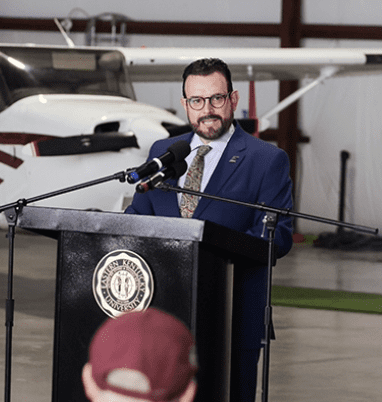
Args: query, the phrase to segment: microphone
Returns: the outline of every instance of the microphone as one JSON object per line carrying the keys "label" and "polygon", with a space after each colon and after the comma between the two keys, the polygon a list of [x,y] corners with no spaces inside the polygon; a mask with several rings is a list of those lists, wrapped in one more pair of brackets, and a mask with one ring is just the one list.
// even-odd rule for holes
{"label": "microphone", "polygon": [[183,140],[181,140],[168,147],[167,152],[160,156],[142,165],[134,170],[134,171],[127,174],[127,181],[131,184],[133,184],[144,178],[157,172],[163,168],[168,166],[175,162],[178,162],[185,159],[185,158],[191,151],[189,143]]}
{"label": "microphone", "polygon": [[164,169],[153,176],[149,179],[141,183],[136,186],[136,191],[141,194],[145,193],[150,190],[153,190],[157,185],[161,184],[166,180],[172,178],[177,179],[185,173],[187,169],[187,163],[183,160],[179,162],[176,162],[171,166]]}

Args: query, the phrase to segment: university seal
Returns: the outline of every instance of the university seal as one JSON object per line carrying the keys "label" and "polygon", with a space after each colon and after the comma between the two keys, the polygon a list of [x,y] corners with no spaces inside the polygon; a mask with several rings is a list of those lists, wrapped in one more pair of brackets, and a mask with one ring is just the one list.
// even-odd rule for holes
{"label": "university seal", "polygon": [[116,250],[109,253],[102,258],[97,265],[94,272],[92,286],[95,299],[100,308],[108,315],[112,317],[116,317],[125,312],[134,310],[138,311],[147,309],[152,299],[154,288],[153,277],[150,268],[144,259],[134,252],[127,250]]}

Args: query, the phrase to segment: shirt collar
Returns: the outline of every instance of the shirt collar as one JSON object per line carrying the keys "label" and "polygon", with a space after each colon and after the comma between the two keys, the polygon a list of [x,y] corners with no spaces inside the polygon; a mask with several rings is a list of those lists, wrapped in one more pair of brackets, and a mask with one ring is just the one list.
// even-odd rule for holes
{"label": "shirt collar", "polygon": [[[229,141],[233,134],[235,130],[235,128],[233,124],[231,124],[231,125],[227,132],[224,134],[219,138],[211,141],[208,145],[209,145],[213,148],[225,148],[225,147]],[[193,151],[203,145],[207,144],[203,143],[199,135],[194,135],[191,141],[190,146],[192,151]]]}

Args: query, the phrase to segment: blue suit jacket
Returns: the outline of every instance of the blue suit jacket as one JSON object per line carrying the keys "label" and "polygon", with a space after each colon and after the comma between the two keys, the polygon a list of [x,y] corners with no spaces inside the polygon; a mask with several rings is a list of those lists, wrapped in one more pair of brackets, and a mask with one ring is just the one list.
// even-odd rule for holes
{"label": "blue suit jacket", "polygon": [[[289,159],[284,151],[243,131],[239,124],[235,122],[236,128],[222,156],[205,189],[205,193],[235,200],[252,203],[264,203],[269,206],[281,208],[292,208],[292,185],[289,175]],[[250,347],[259,346],[263,332],[263,324],[266,289],[266,269],[249,269],[241,269],[239,274],[235,269],[235,293],[240,295],[240,303],[236,306],[234,314],[239,323],[240,333],[238,337],[243,340],[243,347]],[[265,213],[252,208],[219,201],[201,198],[193,216],[194,219],[207,220],[256,237],[260,238],[263,228],[263,218]],[[174,217],[181,217],[176,193],[157,189],[143,194],[135,194],[132,204],[126,209],[126,213]],[[275,242],[278,246],[278,257],[285,255],[290,249],[292,245],[292,223],[290,217],[280,216],[275,235]],[[181,136],[156,142],[150,150],[149,160],[162,155],[172,143],[182,140],[191,141],[193,133],[189,133]],[[174,179],[168,182],[173,185],[178,184]]]}

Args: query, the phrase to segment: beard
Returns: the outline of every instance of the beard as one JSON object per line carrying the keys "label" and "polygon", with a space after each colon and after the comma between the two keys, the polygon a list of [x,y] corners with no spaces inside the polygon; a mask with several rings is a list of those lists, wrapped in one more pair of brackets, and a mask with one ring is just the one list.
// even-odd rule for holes
{"label": "beard", "polygon": [[[234,119],[233,111],[232,110],[229,117],[225,119],[218,115],[211,114],[200,118],[197,120],[197,124],[193,124],[188,116],[189,122],[194,132],[201,137],[207,140],[214,140],[219,138],[227,132],[232,123]],[[219,128],[215,129],[211,127],[206,131],[202,131],[200,128],[200,124],[203,120],[212,119],[210,118],[220,120],[221,124]]]}

